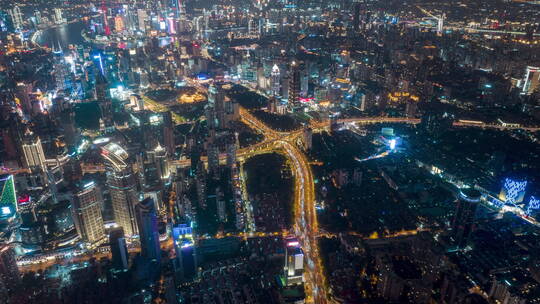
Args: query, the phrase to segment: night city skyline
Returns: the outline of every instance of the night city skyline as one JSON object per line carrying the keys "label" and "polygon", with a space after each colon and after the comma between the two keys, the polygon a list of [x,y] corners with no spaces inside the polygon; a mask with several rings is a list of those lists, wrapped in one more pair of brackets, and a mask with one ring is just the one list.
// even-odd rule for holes
{"label": "night city skyline", "polygon": [[0,0],[0,303],[119,303],[123,304],[304,303],[441,303],[540,304],[540,2],[532,0],[274,0],[100,0],[80,1]]}

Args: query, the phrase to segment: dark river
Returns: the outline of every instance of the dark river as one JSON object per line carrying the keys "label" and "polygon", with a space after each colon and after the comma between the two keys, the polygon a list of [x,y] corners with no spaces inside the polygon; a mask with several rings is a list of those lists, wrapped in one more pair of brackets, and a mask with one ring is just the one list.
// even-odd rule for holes
{"label": "dark river", "polygon": [[57,46],[59,42],[64,48],[71,44],[76,45],[86,43],[81,35],[81,31],[85,28],[85,22],[76,22],[74,23],[67,24],[57,27],[48,29],[43,31],[36,41],[37,43],[51,47],[53,45]]}

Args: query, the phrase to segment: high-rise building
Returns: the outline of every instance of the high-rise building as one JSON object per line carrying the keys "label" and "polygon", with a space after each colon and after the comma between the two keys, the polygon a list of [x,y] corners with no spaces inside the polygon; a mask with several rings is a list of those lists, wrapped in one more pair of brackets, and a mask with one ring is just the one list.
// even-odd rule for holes
{"label": "high-rise building", "polygon": [[208,103],[210,108],[213,112],[213,120],[208,122],[209,128],[216,129],[221,127],[224,125],[225,115],[225,96],[223,91],[219,85],[210,85],[208,92]]}
{"label": "high-rise building", "polygon": [[476,190],[470,189],[465,189],[460,191],[456,204],[456,212],[452,224],[452,236],[455,243],[458,248],[466,248],[469,238],[474,227],[477,208],[480,201],[481,194]]}
{"label": "high-rise building", "polygon": [[17,31],[19,31],[23,29],[24,22],[22,13],[20,8],[18,8],[20,7],[16,5],[9,11],[14,28]]}
{"label": "high-rise building", "polygon": [[298,102],[300,93],[301,86],[300,67],[298,62],[294,61],[293,61],[290,66],[289,84],[288,91],[289,89],[288,96],[288,101],[293,104]]}
{"label": "high-rise building", "polygon": [[12,218],[16,215],[18,210],[17,197],[14,179],[13,175],[0,175],[0,220],[7,220]]}
{"label": "high-rise building", "polygon": [[137,181],[136,177],[132,169],[127,162],[129,155],[122,147],[115,143],[109,143],[102,148],[101,154],[106,161],[107,171],[107,186],[110,193],[115,220],[117,225],[123,228],[124,233],[129,236],[138,234],[137,224],[135,214],[135,206],[138,202]]}
{"label": "high-rise building", "polygon": [[64,22],[63,16],[62,13],[62,9],[60,8],[54,8],[54,16],[55,22],[56,24],[60,24]]}
{"label": "high-rise building", "polygon": [[156,168],[158,176],[162,179],[168,179],[170,176],[169,166],[168,159],[167,150],[162,146],[158,142],[157,146],[152,150],[147,152],[148,161],[153,164]]}
{"label": "high-rise building", "polygon": [[106,237],[104,228],[104,224],[101,210],[103,203],[101,191],[97,185],[92,181],[83,184],[78,190],[75,195],[72,207],[72,212],[75,225],[80,237],[91,246],[101,243]]}
{"label": "high-rise building", "polygon": [[138,202],[138,194],[136,184],[136,178],[131,169],[127,168],[121,171],[107,171],[107,185],[110,193],[115,221],[117,225],[123,228],[123,232],[128,236],[130,236],[138,234],[137,224],[135,214],[135,206]]}
{"label": "high-rise building", "polygon": [[117,143],[111,142],[103,147],[101,153],[102,157],[104,157],[106,161],[106,164],[109,170],[114,171],[122,171],[127,168],[128,164],[127,163],[127,159],[129,158],[129,154],[119,145]]}
{"label": "high-rise building", "polygon": [[33,133],[30,132],[26,134],[22,144],[22,148],[24,155],[26,167],[31,169],[36,168],[45,168],[45,156],[40,138]]}
{"label": "high-rise building", "polygon": [[175,251],[176,255],[176,259],[174,260],[175,272],[178,278],[182,281],[187,281],[195,277],[197,272],[197,267],[196,250],[193,232],[191,227],[185,224],[181,224],[175,227],[174,226],[172,232]]}
{"label": "high-rise building", "polygon": [[275,64],[272,68],[271,75],[271,90],[272,96],[280,96],[281,94],[281,75],[279,67]]}
{"label": "high-rise building", "polygon": [[305,128],[303,131],[303,142],[304,148],[305,150],[309,150],[312,148],[312,144],[313,130],[310,128]]}
{"label": "high-rise building", "polygon": [[159,235],[157,225],[157,218],[154,201],[150,198],[147,198],[137,204],[135,209],[139,232],[141,247],[141,255],[148,260],[153,260],[159,262],[161,257],[161,253],[159,241]]}
{"label": "high-rise building", "polygon": [[358,31],[359,29],[360,21],[361,3],[354,1],[353,4],[353,29],[354,31]]}
{"label": "high-rise building", "polygon": [[139,31],[144,32],[146,31],[146,23],[145,23],[148,17],[146,10],[142,9],[138,9],[137,11],[138,29]]}
{"label": "high-rise building", "polygon": [[172,114],[170,111],[168,112],[161,113],[163,114],[163,144],[167,152],[167,153],[170,157],[174,156],[176,148],[175,138],[174,133],[174,126],[175,126],[174,122],[172,118]]}
{"label": "high-rise building", "polygon": [[540,88],[540,68],[536,67],[528,66],[526,69],[525,76],[523,81],[522,94],[529,95],[533,93],[536,90]]}
{"label": "high-rise building", "polygon": [[14,288],[16,284],[20,281],[20,274],[17,265],[16,260],[16,256],[15,252],[12,247],[8,244],[0,244],[0,282],[9,290]]}
{"label": "high-rise building", "polygon": [[121,228],[116,228],[109,232],[109,244],[111,249],[112,259],[112,264],[114,269],[119,270],[127,270],[129,262],[129,254],[127,249],[126,242],[123,229]]}
{"label": "high-rise building", "polygon": [[109,93],[108,83],[105,77],[102,73],[102,71],[97,71],[95,88],[96,94],[96,98],[100,109],[101,115],[101,119],[103,123],[106,130],[107,130],[113,127],[112,112],[112,102],[110,98]]}
{"label": "high-rise building", "polygon": [[37,10],[34,12],[35,24],[38,25],[42,23],[42,19],[41,12]]}
{"label": "high-rise building", "polygon": [[303,283],[304,261],[304,255],[299,243],[297,239],[293,238],[288,238],[284,240],[285,242],[285,258],[284,273],[285,285],[289,286]]}
{"label": "high-rise building", "polygon": [[437,34],[442,36],[444,28],[444,23],[446,16],[444,13],[437,18]]}

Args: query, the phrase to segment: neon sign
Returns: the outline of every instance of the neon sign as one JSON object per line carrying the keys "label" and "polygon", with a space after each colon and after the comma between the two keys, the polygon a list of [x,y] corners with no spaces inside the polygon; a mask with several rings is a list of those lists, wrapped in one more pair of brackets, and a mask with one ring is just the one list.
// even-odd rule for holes
{"label": "neon sign", "polygon": [[531,196],[530,199],[527,209],[526,213],[529,217],[533,211],[533,210],[537,210],[540,209],[540,200],[533,196]]}

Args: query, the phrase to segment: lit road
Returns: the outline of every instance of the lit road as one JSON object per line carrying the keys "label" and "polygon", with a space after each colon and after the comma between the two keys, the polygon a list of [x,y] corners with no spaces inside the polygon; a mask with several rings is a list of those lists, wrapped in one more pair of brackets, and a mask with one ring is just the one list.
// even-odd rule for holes
{"label": "lit road", "polygon": [[[265,140],[261,146],[263,151],[274,152],[279,152],[286,156],[292,167],[295,178],[294,193],[294,230],[300,241],[305,254],[306,261],[305,276],[304,276],[306,288],[307,302],[312,303],[328,303],[327,294],[327,289],[317,242],[318,230],[318,223],[315,208],[315,193],[314,180],[310,165],[306,157],[293,143],[301,131],[289,132],[278,132],[273,130],[253,116],[245,109],[240,110],[242,121],[254,129],[259,131],[265,135]],[[248,151],[244,152],[243,159],[248,158],[253,155],[261,152],[257,149],[250,148]]]}

